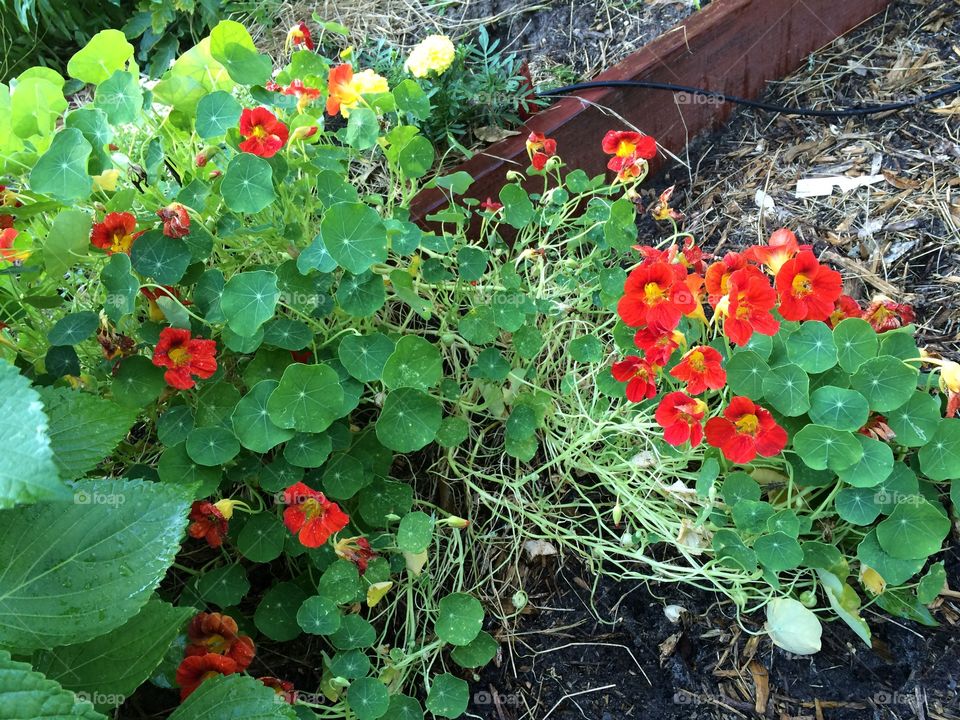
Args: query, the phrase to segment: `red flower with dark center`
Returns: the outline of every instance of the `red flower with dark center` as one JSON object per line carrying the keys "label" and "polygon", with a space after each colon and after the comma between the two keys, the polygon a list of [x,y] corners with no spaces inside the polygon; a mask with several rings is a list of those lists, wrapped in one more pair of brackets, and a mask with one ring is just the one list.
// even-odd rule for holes
{"label": "red flower with dark center", "polygon": [[295,47],[303,45],[309,50],[314,50],[315,46],[308,26],[303,21],[291,27],[286,38],[290,44]]}
{"label": "red flower with dark center", "polygon": [[239,671],[236,662],[227,656],[210,653],[208,654],[185,657],[176,670],[176,683],[181,689],[181,701],[185,699],[199,687],[201,683],[210,678],[219,675],[230,675]]}
{"label": "red flower with dark center", "polygon": [[744,256],[749,260],[766,266],[772,274],[776,275],[787,261],[793,258],[803,248],[799,245],[795,234],[787,228],[782,228],[771,234],[767,244],[753,246],[744,252]]}
{"label": "red flower with dark center", "polygon": [[101,347],[104,357],[108,361],[130,356],[134,354],[136,350],[136,341],[131,337],[117,333],[108,327],[101,326],[97,330],[96,337]]}
{"label": "red flower with dark center", "polygon": [[779,311],[783,318],[790,321],[802,321],[807,320],[824,321],[828,319],[833,311],[835,303],[842,293],[842,278],[839,272],[820,264],[811,250],[805,250],[800,252],[793,258],[785,262],[776,276],[775,284],[779,294],[780,302]]}
{"label": "red flower with dark center", "polygon": [[296,701],[296,693],[294,683],[271,676],[258,677],[257,680],[273,690],[285,702],[293,705]]}
{"label": "red flower with dark center", "polygon": [[189,657],[216,654],[228,657],[236,663],[237,670],[243,670],[248,667],[255,655],[255,647],[251,638],[245,635],[240,635],[237,623],[232,617],[219,613],[200,612],[192,620],[187,629],[188,642],[185,648],[185,655]]}
{"label": "red flower with dark center", "polygon": [[203,500],[193,502],[189,515],[191,522],[188,527],[188,534],[195,539],[205,539],[210,547],[217,548],[222,545],[223,538],[228,531],[228,520],[213,503]]}
{"label": "red flower with dark center", "polygon": [[113,212],[107,214],[102,222],[96,223],[92,227],[90,239],[91,244],[106,251],[110,255],[117,253],[129,254],[134,241],[143,233],[136,231],[136,219],[134,215],[128,212]]}
{"label": "red flower with dark center", "polygon": [[847,294],[842,294],[836,301],[832,312],[825,322],[829,327],[833,328],[843,320],[850,318],[861,318],[862,310],[856,300]]}
{"label": "red flower with dark center", "polygon": [[0,214],[0,230],[10,229],[14,227],[15,219],[13,215],[5,214]]}
{"label": "red flower with dark center", "polygon": [[241,114],[239,125],[240,134],[246,139],[239,144],[240,150],[264,158],[271,158],[280,150],[287,141],[289,134],[287,126],[265,107],[258,107],[253,109],[244,109]]}
{"label": "red flower with dark center", "polygon": [[698,346],[687,352],[676,366],[670,370],[670,375],[686,383],[686,392],[692,395],[697,395],[709,389],[722,389],[726,383],[726,373],[722,366],[722,356],[716,349],[708,346]]}
{"label": "red flower with dark center", "polygon": [[312,548],[320,547],[335,533],[347,526],[349,518],[336,503],[327,500],[322,492],[316,491],[299,481],[284,491],[283,501],[288,507],[284,510],[283,519],[286,526],[291,532],[297,535],[302,545]]}
{"label": "red flower with dark center", "polygon": [[618,313],[626,325],[633,327],[647,326],[667,332],[676,328],[683,315],[696,309],[696,298],[686,283],[687,275],[686,269],[681,265],[656,261],[652,262],[646,261],[631,272],[625,283],[623,296],[618,303]]}
{"label": "red flower with dark center", "polygon": [[605,135],[601,143],[604,153],[612,155],[607,165],[608,169],[620,173],[626,166],[638,164],[640,160],[649,160],[656,157],[657,147],[655,139],[651,136],[632,131],[618,131],[610,130]]}
{"label": "red flower with dark center", "polygon": [[643,351],[645,359],[654,365],[665,366],[676,349],[686,341],[683,334],[676,330],[665,332],[660,331],[654,328],[642,328],[634,335],[634,341],[637,348]]}
{"label": "red flower with dark center", "polygon": [[664,440],[672,446],[679,446],[689,440],[692,447],[698,446],[703,437],[702,421],[707,411],[707,405],[701,400],[692,398],[682,392],[670,392],[662,398],[655,413],[655,419],[664,429]]}
{"label": "red flower with dark center", "polygon": [[503,208],[503,204],[499,202],[493,200],[492,198],[488,197],[485,201],[481,203],[479,207],[484,210],[495,212]]}
{"label": "red flower with dark center", "polygon": [[162,330],[151,361],[155,366],[167,368],[164,377],[167,383],[173,387],[183,391],[195,386],[194,375],[202,379],[210,378],[217,370],[216,353],[216,344],[214,340],[193,338],[190,331],[186,329],[167,327]]}
{"label": "red flower with dark center", "polygon": [[626,397],[630,402],[637,402],[654,397],[657,391],[656,384],[656,369],[647,361],[637,356],[630,355],[622,361],[613,364],[611,371],[614,378],[619,382],[627,382]]}
{"label": "red flower with dark center", "polygon": [[731,274],[729,281],[730,290],[725,300],[718,303],[717,311],[725,315],[723,330],[726,336],[736,345],[742,346],[749,342],[750,338],[755,331],[772,337],[778,330],[781,323],[770,313],[777,301],[777,292],[769,285],[765,276],[753,266],[748,266]]}
{"label": "red flower with dark center", "polygon": [[885,297],[878,296],[863,311],[862,318],[870,324],[878,334],[899,328],[914,322],[915,314],[911,306],[897,303]]}
{"label": "red flower with dark center", "polygon": [[729,461],[740,464],[750,463],[757,455],[768,457],[776,455],[784,449],[788,439],[786,431],[777,424],[770,412],[743,396],[734,396],[721,417],[712,418],[706,422],[705,433],[708,444],[721,449],[723,454]]}
{"label": "red flower with dark center", "polygon": [[163,234],[171,238],[178,239],[184,237],[190,233],[190,217],[185,206],[175,202],[157,211],[157,215],[162,220],[163,226]]}
{"label": "red flower with dark center", "polygon": [[708,296],[708,300],[712,306],[716,307],[720,300],[729,293],[730,288],[729,283],[731,275],[738,270],[747,267],[747,259],[740,253],[729,252],[721,260],[710,264],[706,271],[704,278],[704,283]]}
{"label": "red flower with dark center", "polygon": [[549,158],[556,154],[557,144],[555,139],[545,137],[542,132],[532,132],[526,141],[526,148],[533,167],[537,170],[543,170]]}
{"label": "red flower with dark center", "polygon": [[364,574],[368,566],[369,561],[378,555],[372,549],[368,539],[359,535],[358,537],[346,538],[342,539],[335,544],[335,553],[341,558],[355,564],[361,575]]}

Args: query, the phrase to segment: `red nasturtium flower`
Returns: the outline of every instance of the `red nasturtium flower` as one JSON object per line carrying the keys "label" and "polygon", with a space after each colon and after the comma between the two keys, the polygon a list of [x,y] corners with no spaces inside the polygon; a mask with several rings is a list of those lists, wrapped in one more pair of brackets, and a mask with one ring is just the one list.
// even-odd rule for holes
{"label": "red nasturtium flower", "polygon": [[[676,186],[671,186],[660,194],[656,203],[649,211],[651,215],[655,220],[660,221],[672,220],[676,222],[680,222],[684,219],[684,215],[678,211],[670,207],[670,202]],[[691,244],[690,249],[700,253],[699,248],[695,248]]]}
{"label": "red nasturtium flower", "polygon": [[265,107],[259,107],[252,109],[244,109],[241,114],[239,125],[240,134],[246,139],[238,144],[241,151],[253,154],[263,158],[271,158],[279,151],[288,140],[289,134],[287,126]]}
{"label": "red nasturtium flower", "polygon": [[634,164],[639,160],[650,160],[656,156],[657,148],[655,139],[651,136],[632,131],[620,131],[610,130],[605,135],[601,143],[603,151],[612,156],[607,165],[608,169],[619,172],[627,165]]}
{"label": "red nasturtium flower", "polygon": [[202,656],[208,654],[215,654],[228,657],[235,662],[238,670],[244,670],[249,666],[255,655],[255,645],[250,637],[239,633],[238,625],[232,617],[219,613],[199,612],[191,621],[187,629],[188,642],[185,648],[185,657]]}
{"label": "red nasturtium flower", "polygon": [[784,319],[791,321],[803,321],[807,320],[824,321],[828,319],[833,311],[836,302],[843,290],[841,274],[819,263],[811,250],[803,250],[794,257],[784,263],[776,276],[775,284],[779,293],[780,303],[779,310]]}
{"label": "red nasturtium flower", "polygon": [[135,353],[137,343],[133,338],[116,332],[108,326],[101,325],[97,330],[96,336],[97,340],[101,347],[104,358],[108,361],[130,356]]}
{"label": "red nasturtium flower", "polygon": [[294,704],[296,700],[296,693],[294,683],[271,676],[258,677],[257,680],[273,690],[281,698],[286,702],[290,704]]}
{"label": "red nasturtium flower", "polygon": [[646,261],[631,272],[624,285],[624,294],[618,303],[618,313],[626,325],[633,327],[649,326],[666,332],[676,328],[682,316],[696,309],[696,298],[688,286],[686,269],[680,264],[671,264],[659,261]]}
{"label": "red nasturtium flower", "polygon": [[164,235],[171,238],[178,239],[184,237],[190,233],[190,216],[185,206],[179,203],[174,202],[157,211],[157,215],[162,220],[163,226],[162,230]]}
{"label": "red nasturtium flower", "polygon": [[721,364],[722,356],[716,349],[708,346],[698,346],[687,352],[680,361],[670,372],[672,376],[686,383],[686,392],[692,395],[697,395],[709,389],[722,389],[726,383],[726,373]]}
{"label": "red nasturtium flower", "polygon": [[870,324],[877,333],[881,333],[896,329],[911,323],[915,320],[915,314],[912,308],[908,305],[897,303],[885,296],[877,296],[863,311],[862,318]]}
{"label": "red nasturtium flower", "polygon": [[702,421],[707,411],[707,404],[700,400],[692,398],[682,392],[677,391],[669,393],[662,398],[655,413],[655,419],[664,429],[664,440],[671,445],[678,447],[689,440],[692,447],[698,446],[703,437]]}
{"label": "red nasturtium flower", "polygon": [[709,445],[720,448],[724,456],[732,462],[741,464],[750,463],[758,454],[767,457],[776,455],[784,449],[788,440],[786,431],[777,424],[770,412],[743,396],[734,396],[724,411],[722,417],[715,417],[707,421],[705,429],[706,438]]}
{"label": "red nasturtium flower", "polygon": [[742,346],[747,344],[755,331],[772,337],[779,329],[779,321],[770,313],[777,301],[777,293],[768,283],[763,274],[753,266],[748,266],[731,274],[729,281],[730,292],[717,306],[717,312],[724,316],[724,333],[735,345]]}
{"label": "red nasturtium flower", "polygon": [[747,259],[765,266],[774,275],[778,274],[784,263],[793,258],[802,249],[798,242],[795,234],[787,228],[782,228],[772,233],[766,245],[756,245],[746,250],[744,254]]}
{"label": "red nasturtium flower", "polygon": [[13,245],[19,233],[16,229],[8,228],[0,231],[0,260],[12,263],[24,261],[29,255],[27,252],[13,249]]}
{"label": "red nasturtium flower", "polygon": [[157,322],[161,322],[167,317],[156,301],[162,297],[167,297],[177,301],[184,306],[188,306],[192,304],[190,300],[183,298],[179,290],[171,286],[161,286],[159,287],[140,287],[140,294],[147,298],[148,304],[148,316],[150,320]]}
{"label": "red nasturtium flower", "polygon": [[168,327],[161,330],[159,340],[154,351],[152,361],[155,366],[167,368],[164,377],[167,383],[173,387],[183,391],[195,386],[194,375],[205,380],[216,372],[217,364],[215,356],[216,344],[214,340],[193,338],[190,330],[178,328]]}
{"label": "red nasturtium flower", "polygon": [[857,301],[847,294],[843,294],[835,301],[833,310],[825,322],[829,327],[833,328],[843,320],[850,318],[860,318],[862,314],[862,310]]}
{"label": "red nasturtium flower", "polygon": [[704,285],[708,295],[708,299],[711,305],[716,307],[722,298],[728,294],[730,289],[730,278],[734,272],[747,267],[747,258],[741,253],[728,252],[721,260],[713,262],[707,267],[704,277]]}
{"label": "red nasturtium flower", "polygon": [[487,197],[485,201],[480,204],[480,209],[487,210],[491,212],[496,212],[503,208],[503,204],[499,202],[495,201],[490,197]]}
{"label": "red nasturtium flower", "polygon": [[136,219],[134,215],[128,212],[113,212],[107,214],[103,221],[93,225],[90,238],[91,244],[104,250],[109,254],[120,253],[129,254],[134,241],[143,233],[136,231]]}
{"label": "red nasturtium flower", "polygon": [[611,371],[614,378],[619,382],[627,382],[626,393],[627,399],[632,402],[637,402],[654,397],[657,391],[656,384],[656,370],[648,361],[640,357],[631,355],[620,361],[613,364]]}
{"label": "red nasturtium flower", "polygon": [[545,137],[544,133],[538,132],[531,132],[526,141],[526,148],[531,161],[532,166],[537,170],[543,170],[549,158],[556,154],[557,144],[555,139]]}
{"label": "red nasturtium flower", "polygon": [[889,425],[886,417],[879,414],[873,414],[868,419],[865,425],[857,431],[861,434],[884,442],[895,440],[896,434]]}
{"label": "red nasturtium flower", "polygon": [[188,534],[195,539],[205,539],[211,548],[219,548],[222,544],[223,538],[228,530],[228,519],[217,505],[206,500],[194,501],[189,514],[190,523],[188,527]]}
{"label": "red nasturtium flower", "polygon": [[217,675],[230,675],[238,672],[237,663],[229,657],[212,653],[185,657],[176,670],[176,683],[181,689],[181,700],[184,700],[206,680]]}
{"label": "red nasturtium flower", "polygon": [[287,41],[291,46],[296,47],[301,45],[305,46],[308,50],[313,50],[315,46],[309,29],[303,21],[290,28],[287,35]]}
{"label": "red nasturtium flower", "polygon": [[284,510],[283,519],[286,526],[292,533],[297,534],[302,546],[313,548],[320,547],[335,533],[344,528],[349,522],[349,518],[336,503],[328,500],[322,492],[316,491],[300,481],[284,490],[283,501],[288,507]]}
{"label": "red nasturtium flower", "polygon": [[361,575],[366,571],[369,561],[376,556],[367,538],[358,535],[357,537],[343,538],[336,543],[334,548],[337,556],[356,565]]}
{"label": "red nasturtium flower", "polygon": [[643,350],[645,358],[654,365],[665,366],[676,349],[685,342],[685,336],[677,330],[662,332],[655,328],[644,327],[638,330],[634,337],[634,342],[638,349]]}

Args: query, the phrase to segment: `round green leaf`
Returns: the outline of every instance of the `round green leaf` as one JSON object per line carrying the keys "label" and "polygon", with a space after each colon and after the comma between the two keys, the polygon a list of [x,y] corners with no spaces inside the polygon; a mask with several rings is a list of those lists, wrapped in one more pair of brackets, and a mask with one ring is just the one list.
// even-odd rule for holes
{"label": "round green leaf", "polygon": [[276,198],[273,182],[273,167],[264,159],[249,153],[240,153],[230,161],[221,182],[220,191],[226,205],[231,211],[241,213],[257,213],[270,205]]}
{"label": "round green leaf", "polygon": [[209,46],[210,55],[226,69],[229,75],[235,82],[246,85],[263,85],[271,76],[272,64],[269,57],[259,54],[249,33],[241,23],[230,20],[222,20],[210,31]]}
{"label": "round green leaf", "polygon": [[106,114],[111,125],[115,126],[128,123],[133,123],[138,119],[143,106],[143,96],[139,86],[138,79],[133,73],[117,70],[106,80],[99,84],[95,91],[94,106]]}
{"label": "round green leaf", "polygon": [[390,701],[389,692],[383,683],[372,677],[364,677],[351,682],[347,692],[347,698],[350,708],[359,720],[377,720],[387,713]]}
{"label": "round green leaf", "polygon": [[420,511],[416,511],[407,514],[401,520],[397,532],[397,545],[400,550],[414,554],[422,553],[428,548],[432,541],[434,526],[434,521],[432,517]]}
{"label": "round green leaf", "polygon": [[876,502],[877,492],[874,488],[848,487],[839,491],[835,498],[835,507],[840,518],[854,525],[863,526],[871,525],[880,514],[880,507]]}
{"label": "round green leaf", "polygon": [[225,608],[238,605],[243,598],[250,590],[250,583],[247,577],[246,572],[240,562],[215,568],[205,573],[198,578],[196,585],[197,596],[206,603],[210,603]]}
{"label": "round green leaf", "polygon": [[168,237],[158,230],[149,230],[134,242],[131,251],[131,263],[134,269],[142,275],[152,278],[160,285],[175,285],[182,279],[191,261],[190,249],[182,240]]}
{"label": "round green leaf", "polygon": [[472,378],[490,380],[496,382],[500,382],[506,379],[510,372],[511,368],[510,364],[496,348],[486,348],[478,354],[476,361],[468,370],[468,375]]}
{"label": "round green leaf", "polygon": [[223,465],[233,459],[240,451],[240,444],[233,432],[222,427],[206,427],[202,428],[195,428],[188,436],[186,442],[186,450],[191,459],[203,466],[212,467]]}
{"label": "round green leaf", "polygon": [[108,79],[116,71],[124,69],[128,61],[133,58],[134,48],[127,40],[123,32],[113,29],[108,29],[96,33],[83,48],[71,57],[67,65],[69,75],[85,83],[96,85]]}
{"label": "round green leaf", "polygon": [[461,646],[466,645],[476,638],[482,627],[484,612],[481,603],[473,596],[463,593],[453,593],[441,599],[439,603],[435,629],[439,638],[454,645]]}
{"label": "round green leaf", "polygon": [[796,539],[782,532],[775,532],[770,534],[762,535],[755,540],[753,548],[757,556],[758,561],[767,569],[775,573],[798,567],[803,560],[803,552],[799,543]]}
{"label": "round green leaf", "polygon": [[93,148],[79,129],[67,128],[57,133],[48,149],[37,161],[30,174],[30,187],[34,192],[52,197],[64,203],[69,204],[88,197],[92,190],[92,180],[87,170],[87,163]]}
{"label": "round green leaf", "polygon": [[245,448],[254,452],[263,453],[267,452],[277,445],[290,439],[295,433],[291,430],[279,427],[270,419],[267,407],[267,400],[279,384],[277,380],[267,379],[259,382],[238,402],[231,416],[232,427],[241,445]]}
{"label": "round green leaf", "polygon": [[465,442],[469,436],[470,426],[466,420],[460,417],[445,417],[436,436],[436,441],[443,447],[449,448],[458,446]]}
{"label": "round green leaf", "polygon": [[411,452],[423,448],[435,438],[442,421],[442,411],[440,402],[419,390],[412,388],[400,388],[389,393],[386,398],[376,425],[376,435],[383,445],[397,452]]}
{"label": "round green leaf", "polygon": [[342,615],[336,603],[326,596],[318,595],[307,598],[297,612],[297,621],[305,633],[317,635],[329,635],[335,632],[340,628]]}
{"label": "round green leaf", "polygon": [[163,369],[155,366],[144,356],[133,356],[122,360],[119,367],[114,374],[112,386],[113,396],[118,403],[127,407],[144,407],[156,399],[166,387]]}
{"label": "round green leaf", "polygon": [[318,584],[318,593],[328,598],[336,604],[345,604],[357,601],[363,591],[358,570],[355,564],[345,560],[338,559],[325,570]]}
{"label": "round green leaf", "polygon": [[326,430],[336,418],[343,401],[343,392],[336,371],[324,364],[310,365],[296,363],[290,365],[285,369],[280,383],[268,399],[267,408],[270,419],[279,427],[295,429],[302,432],[318,433]]}
{"label": "round green leaf", "polygon": [[385,262],[387,256],[386,237],[386,229],[379,215],[373,208],[358,202],[343,202],[335,204],[328,209],[321,222],[320,231],[327,251],[339,265],[355,275],[369,269],[373,264]]}
{"label": "round green leaf", "polygon": [[828,385],[817,389],[810,396],[811,405],[809,411],[810,418],[814,423],[838,430],[858,430],[866,423],[869,413],[868,403],[865,397],[855,391]]}
{"label": "round green leaf", "polygon": [[229,129],[237,127],[242,111],[242,106],[230,93],[223,91],[217,91],[204,96],[197,105],[196,126],[197,135],[205,139],[225,135]]}
{"label": "round green leaf", "polygon": [[491,661],[496,654],[499,645],[492,636],[482,631],[467,645],[455,647],[451,653],[451,658],[459,665],[464,668],[473,669],[481,667]]}
{"label": "round green leaf", "polygon": [[950,529],[950,521],[943,509],[936,506],[924,498],[918,496],[913,498],[905,498],[898,503],[891,514],[877,526],[876,531],[878,540],[882,549],[896,559],[908,560],[925,558],[939,550]]}
{"label": "round green leaf", "polygon": [[51,345],[58,346],[74,345],[90,337],[96,330],[99,325],[99,318],[96,312],[88,311],[82,311],[66,315],[57,322],[48,334],[48,340]]}
{"label": "round green leaf", "polygon": [[362,382],[372,382],[381,378],[386,362],[394,351],[395,345],[391,339],[382,333],[374,333],[370,335],[349,335],[342,340],[338,348],[338,357],[350,375]]}
{"label": "round green leaf", "polygon": [[265,322],[273,317],[280,294],[275,272],[263,270],[235,274],[225,285],[221,295],[220,306],[230,328],[240,336],[251,337]]}
{"label": "round green leaf", "polygon": [[848,484],[857,487],[874,487],[880,484],[890,475],[894,465],[893,451],[887,443],[857,433],[856,438],[863,448],[863,455],[859,461],[847,468],[838,472],[839,478]]}
{"label": "round green leaf", "polygon": [[171,407],[162,413],[157,420],[157,436],[161,443],[168,447],[185,441],[190,432],[194,427],[193,410],[185,404]]}
{"label": "round green leaf", "polygon": [[310,345],[313,339],[313,334],[308,326],[303,322],[287,318],[275,318],[264,325],[263,343],[282,349],[294,351],[303,349]]}
{"label": "round green leaf", "polygon": [[855,373],[863,363],[876,356],[878,347],[877,334],[867,321],[857,318],[846,318],[836,325],[833,332],[840,367],[848,373]]}
{"label": "round green leaf", "polygon": [[835,366],[838,360],[838,354],[832,331],[825,323],[818,321],[808,321],[802,323],[797,331],[788,336],[785,343],[788,357],[790,361],[809,373],[821,373]]}
{"label": "round green leaf", "polygon": [[380,130],[379,121],[375,112],[369,108],[359,107],[352,110],[348,121],[345,136],[345,140],[348,145],[358,150],[366,150],[372,148],[377,142]]}
{"label": "round green leaf", "polygon": [[402,172],[408,178],[421,178],[432,168],[435,156],[435,151],[429,140],[422,136],[415,136],[403,147],[399,154],[399,161]]}
{"label": "round green leaf", "polygon": [[909,400],[899,407],[886,413],[888,425],[894,431],[896,443],[908,447],[920,447],[928,443],[932,439],[941,419],[941,406],[940,399],[926,392],[917,391],[912,394]]}
{"label": "round green leaf", "polygon": [[901,360],[887,355],[866,360],[851,377],[851,387],[862,394],[867,400],[872,411],[884,412],[896,409],[908,401],[916,390],[918,371]]}
{"label": "round green leaf", "polygon": [[728,385],[735,394],[745,396],[754,400],[759,400],[763,395],[763,380],[770,370],[766,362],[757,354],[751,351],[741,351],[735,353],[725,364]]}
{"label": "round green leaf", "polygon": [[337,653],[329,662],[328,668],[332,676],[346,678],[352,680],[366,676],[371,668],[371,661],[364,651],[359,649],[355,649]]}
{"label": "round green leaf", "polygon": [[376,632],[372,624],[358,615],[347,615],[342,618],[340,628],[329,637],[331,642],[337,649],[346,650],[372,647],[377,639]]}
{"label": "round green leaf", "polygon": [[439,717],[446,718],[458,718],[465,712],[469,701],[469,686],[465,681],[450,674],[446,673],[434,677],[426,701],[427,710]]}
{"label": "round green leaf", "polygon": [[877,571],[890,586],[900,585],[911,579],[925,565],[926,557],[910,560],[897,559],[882,549],[878,540],[876,529],[872,529],[863,539],[857,547],[857,559],[862,563]]}
{"label": "round green leaf", "polygon": [[368,472],[361,461],[349,455],[340,454],[329,462],[325,470],[322,481],[324,490],[330,497],[339,500],[351,499],[357,492],[370,483]]}
{"label": "round green leaf", "polygon": [[597,337],[589,335],[576,338],[568,344],[568,352],[575,361],[585,363],[595,363],[600,362],[603,358],[603,345]]}
{"label": "round green leaf", "polygon": [[345,273],[342,278],[335,294],[336,301],[345,312],[355,317],[367,317],[373,314],[383,306],[386,300],[386,295],[383,278],[377,274],[368,271],[355,275]]}
{"label": "round green leaf", "polygon": [[435,345],[416,335],[405,335],[398,340],[394,350],[383,367],[382,380],[386,387],[392,389],[404,387],[418,388],[425,391],[440,381],[443,370],[440,352]]}
{"label": "round green leaf", "polygon": [[862,458],[863,448],[853,433],[813,424],[804,426],[793,438],[793,447],[806,465],[814,470],[823,470],[829,467],[836,472],[848,468],[856,463]]}
{"label": "round green leaf", "polygon": [[493,342],[499,334],[499,330],[495,322],[493,309],[485,305],[481,305],[472,308],[460,319],[458,329],[463,338],[472,344],[481,345]]}
{"label": "round green leaf", "polygon": [[293,466],[305,468],[311,468],[320,467],[328,458],[332,450],[332,442],[330,436],[324,433],[296,433],[286,444],[284,448],[284,458]]}
{"label": "round green leaf", "polygon": [[764,398],[780,413],[789,417],[799,416],[806,412],[810,406],[808,394],[809,390],[809,379],[807,373],[797,365],[787,364],[772,368],[764,378],[762,386]]}
{"label": "round green leaf", "polygon": [[400,694],[391,696],[388,711],[384,716],[384,720],[423,720],[424,716],[422,708],[419,703],[415,698]]}
{"label": "round green leaf", "polygon": [[279,642],[286,642],[294,639],[300,634],[301,629],[297,621],[297,615],[300,607],[309,595],[299,586],[291,582],[281,582],[272,587],[264,596],[254,615],[254,622],[257,628],[270,639]]}
{"label": "round green leaf", "polygon": [[946,418],[940,420],[929,442],[920,449],[919,453],[920,469],[929,478],[936,481],[952,480],[955,485],[960,484],[960,419],[952,418]]}
{"label": "round green leaf", "polygon": [[273,512],[261,512],[251,516],[244,524],[237,539],[237,548],[243,556],[254,562],[262,563],[269,562],[277,558],[282,553],[287,534],[286,528]]}
{"label": "round green leaf", "polygon": [[161,456],[157,466],[157,472],[162,482],[171,484],[188,485],[197,485],[195,497],[200,498],[208,496],[215,492],[221,479],[221,468],[203,466],[191,459],[186,450],[185,442],[181,442],[166,449]]}

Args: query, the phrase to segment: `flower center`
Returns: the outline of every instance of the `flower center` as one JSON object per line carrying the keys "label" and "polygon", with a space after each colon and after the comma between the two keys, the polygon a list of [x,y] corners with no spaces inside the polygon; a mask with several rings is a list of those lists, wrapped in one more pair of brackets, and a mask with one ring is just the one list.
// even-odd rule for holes
{"label": "flower center", "polygon": [[229,650],[231,644],[222,635],[217,634],[209,636],[204,643],[211,653],[223,654]]}
{"label": "flower center", "polygon": [[646,302],[651,305],[659,303],[666,299],[666,293],[663,288],[653,281],[644,285],[644,294]]}
{"label": "flower center", "polygon": [[263,125],[256,125],[252,130],[251,136],[255,138],[261,139],[267,136],[267,132]]}
{"label": "flower center", "polygon": [[804,297],[810,294],[813,288],[809,278],[803,274],[797,274],[792,281],[792,289],[795,296],[800,297]]}
{"label": "flower center", "polygon": [[703,353],[700,351],[694,351],[689,356],[688,362],[691,368],[698,373],[703,373],[705,370],[705,359]]}
{"label": "flower center", "polygon": [[751,435],[755,434],[759,426],[759,420],[755,414],[746,414],[734,423],[739,434],[747,434]]}
{"label": "flower center", "polygon": [[122,234],[118,233],[114,234],[111,249],[115,253],[128,253],[133,243],[133,236],[130,234]]}
{"label": "flower center", "polygon": [[168,356],[173,362],[176,367],[181,367],[187,365],[191,359],[191,355],[187,349],[181,346],[182,347],[175,347],[168,352]]}
{"label": "flower center", "polygon": [[316,498],[308,498],[302,502],[300,506],[305,515],[307,520],[311,520],[323,514],[323,507]]}
{"label": "flower center", "polygon": [[636,146],[632,143],[625,141],[620,141],[617,146],[616,155],[619,157],[628,157],[634,153]]}

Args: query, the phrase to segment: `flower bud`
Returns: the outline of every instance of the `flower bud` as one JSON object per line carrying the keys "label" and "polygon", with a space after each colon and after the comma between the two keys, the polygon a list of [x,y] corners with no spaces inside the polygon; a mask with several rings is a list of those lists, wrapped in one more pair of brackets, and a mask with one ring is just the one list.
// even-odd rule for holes
{"label": "flower bud", "polygon": [[614,523],[614,527],[619,527],[621,523],[622,519],[623,513],[622,507],[618,499],[612,511],[612,516]]}
{"label": "flower bud", "polygon": [[513,170],[509,170],[506,174],[506,178],[507,182],[520,182],[525,180],[525,176],[521,173]]}
{"label": "flower bud", "polygon": [[315,125],[305,126],[300,126],[293,130],[290,137],[290,142],[303,140],[314,136],[318,131],[318,127]]}
{"label": "flower bud", "polygon": [[213,504],[225,519],[231,519],[234,511],[234,507],[238,504],[238,501],[224,498]]}
{"label": "flower bud", "polygon": [[451,515],[441,522],[445,524],[449,527],[459,529],[463,529],[469,526],[470,521],[456,516]]}

